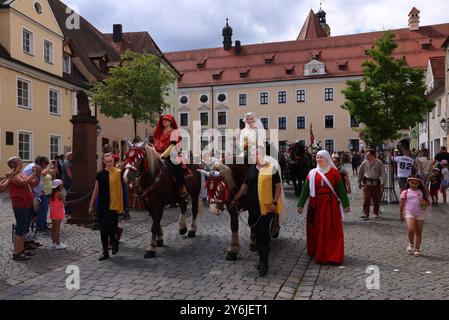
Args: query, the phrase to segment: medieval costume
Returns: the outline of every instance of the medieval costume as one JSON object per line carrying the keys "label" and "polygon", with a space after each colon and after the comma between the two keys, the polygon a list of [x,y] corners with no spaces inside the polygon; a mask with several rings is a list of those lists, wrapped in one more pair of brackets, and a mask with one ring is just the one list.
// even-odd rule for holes
{"label": "medieval costume", "polygon": [[342,219],[342,206],[349,209],[349,202],[341,176],[331,159],[327,151],[321,151],[317,154],[324,157],[328,166],[324,169],[319,166],[308,174],[307,179],[299,199],[298,207],[303,208],[308,198],[311,197],[308,205],[306,222],[307,228],[307,251],[309,256],[314,256],[317,263],[323,264],[328,263],[342,264],[344,259],[344,243]]}
{"label": "medieval costume", "polygon": [[[265,156],[263,161],[251,166],[248,170],[245,177],[243,188],[247,188],[248,209],[249,213],[248,222],[251,228],[255,230],[256,243],[259,254],[259,263],[258,267],[260,276],[265,276],[268,270],[269,245],[271,237],[270,230],[270,226],[275,218],[275,215],[279,215],[285,218],[286,201],[284,193],[282,189],[281,174],[279,170],[279,166],[270,161],[269,157]],[[280,193],[276,199],[276,188],[280,188]]]}
{"label": "medieval costume", "polygon": [[[180,195],[182,199],[187,196],[186,188],[185,187],[184,172],[187,168],[178,155],[179,151],[178,147],[182,139],[179,132],[175,118],[171,115],[163,115],[159,120],[158,124],[154,132],[154,148],[161,156],[161,158],[165,159],[167,164],[173,172],[175,176],[177,185],[180,190]],[[164,120],[170,121],[170,129],[165,132],[163,124]]]}
{"label": "medieval costume", "polygon": [[[266,138],[266,132],[262,122],[259,118],[255,118],[253,113],[249,113],[245,115],[245,128],[241,131],[240,136],[239,142],[240,156],[248,159],[249,151],[250,150],[255,147],[258,146],[264,147],[264,145]],[[248,118],[254,118],[254,123],[250,124],[248,121]],[[251,162],[255,164],[255,161]]]}
{"label": "medieval costume", "polygon": [[100,260],[108,259],[109,255],[108,241],[111,240],[112,246],[112,253],[114,254],[118,252],[118,241],[116,237],[118,228],[118,215],[124,212],[123,182],[120,169],[113,167],[109,171],[105,169],[97,173],[96,179],[98,184],[98,215],[101,239],[103,250],[103,254]]}

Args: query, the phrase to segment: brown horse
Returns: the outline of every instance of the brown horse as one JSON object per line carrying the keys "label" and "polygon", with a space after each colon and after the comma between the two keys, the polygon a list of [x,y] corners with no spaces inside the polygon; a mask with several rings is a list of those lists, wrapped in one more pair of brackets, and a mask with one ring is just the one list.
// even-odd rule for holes
{"label": "brown horse", "polygon": [[136,191],[142,195],[146,208],[153,220],[153,224],[151,229],[152,235],[152,240],[144,256],[146,259],[155,257],[157,247],[163,247],[163,234],[161,225],[161,221],[164,207],[175,201],[179,203],[181,209],[181,213],[179,221],[179,232],[182,236],[188,232],[188,237],[195,237],[197,229],[196,221],[198,212],[198,204],[201,185],[201,177],[197,170],[197,166],[193,165],[188,167],[194,175],[186,176],[186,186],[192,202],[192,223],[189,232],[187,228],[185,214],[187,210],[187,201],[179,198],[179,194],[175,179],[170,167],[166,163],[167,160],[163,160],[154,148],[149,146],[144,143],[140,143],[135,145],[130,144],[130,148],[126,154],[124,180],[132,190]]}
{"label": "brown horse", "polygon": [[[208,194],[210,205],[210,211],[215,214],[220,215],[226,208],[230,215],[230,219],[232,236],[230,245],[227,250],[226,260],[235,261],[240,250],[239,233],[239,215],[240,211],[244,211],[248,208],[246,196],[242,196],[236,204],[234,199],[244,182],[246,172],[249,167],[249,164],[231,164],[227,165],[219,164],[213,167],[214,171],[219,173],[216,176],[212,173],[201,171],[206,177],[206,187],[208,190]],[[255,230],[255,226],[250,226],[251,230],[250,251],[257,251],[256,237]],[[277,215],[275,221],[272,225],[271,233],[273,238],[279,237],[279,218]]]}

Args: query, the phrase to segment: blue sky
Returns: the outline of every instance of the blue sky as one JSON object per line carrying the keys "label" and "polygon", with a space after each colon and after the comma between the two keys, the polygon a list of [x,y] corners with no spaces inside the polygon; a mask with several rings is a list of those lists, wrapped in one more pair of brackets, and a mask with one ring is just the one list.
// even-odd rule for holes
{"label": "blue sky", "polygon": [[[123,24],[124,31],[149,31],[163,52],[217,47],[222,45],[221,31],[227,16],[234,31],[233,40],[241,40],[242,44],[294,40],[299,32],[310,10],[319,11],[320,0],[171,0],[63,0],[67,5],[77,8],[81,14],[103,32],[112,32],[112,24],[117,23]],[[327,13],[327,22],[330,26],[332,35],[339,35],[408,27],[408,12],[415,6],[421,11],[421,25],[449,23],[449,0],[443,0],[351,0],[323,0],[323,8]]]}

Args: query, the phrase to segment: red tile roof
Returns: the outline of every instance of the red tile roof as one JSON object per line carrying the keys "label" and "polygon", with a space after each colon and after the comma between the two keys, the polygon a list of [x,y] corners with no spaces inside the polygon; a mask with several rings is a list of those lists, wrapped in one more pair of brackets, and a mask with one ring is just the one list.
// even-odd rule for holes
{"label": "red tile roof", "polygon": [[[366,49],[371,48],[376,40],[382,36],[383,31],[303,40],[247,45],[243,45],[239,57],[235,53],[235,47],[226,52],[222,47],[187,51],[165,53],[166,57],[176,68],[183,75],[179,83],[180,88],[198,87],[216,85],[241,84],[302,79],[311,77],[304,77],[304,65],[311,61],[314,53],[321,52],[319,58],[326,66],[327,77],[358,76],[362,74],[362,64],[368,58],[365,54]],[[408,28],[393,30],[398,47],[394,53],[395,57],[400,58],[405,57],[407,65],[424,70],[427,66],[429,57],[445,55],[441,46],[449,34],[449,23],[419,27],[419,31],[412,31]],[[429,49],[423,49],[419,43],[426,39],[432,39]],[[252,69],[245,79],[240,77],[239,70],[246,68]],[[266,64],[264,57],[275,55],[272,64]],[[197,61],[207,59],[203,68],[197,68]],[[347,66],[341,70],[337,64],[342,61],[348,61]],[[211,76],[218,71],[223,71],[219,79],[215,80]],[[287,75],[285,68],[294,66],[294,71]]]}
{"label": "red tile roof", "polygon": [[[79,67],[84,69],[82,73],[89,73],[97,80],[104,80],[108,75],[95,64],[94,57],[105,56],[112,65],[120,62],[120,56],[104,37],[102,33],[81,16],[80,17],[80,29],[70,29],[66,27],[66,21],[69,15],[67,13],[67,6],[59,0],[50,0],[48,1],[66,40],[70,42],[70,46],[74,51],[73,53],[76,58],[72,60],[75,67],[79,62]],[[71,77],[71,75],[64,74],[64,77]],[[80,78],[79,81],[82,81],[86,79]]]}
{"label": "red tile roof", "polygon": [[437,57],[430,57],[429,59],[431,66],[434,79],[435,80],[444,80],[445,78],[445,56],[439,56]]}
{"label": "red tile roof", "polygon": [[122,54],[128,50],[139,53],[144,54],[153,54],[159,57],[165,61],[173,68],[174,72],[180,76],[178,72],[174,66],[173,67],[159,48],[156,43],[148,32],[123,32],[123,40],[120,42],[113,42],[113,34],[111,33],[104,34],[105,39],[112,45],[118,53]]}
{"label": "red tile roof", "polygon": [[304,40],[322,38],[327,36],[325,31],[320,24],[313,10],[310,10],[309,14],[297,38],[297,40]]}

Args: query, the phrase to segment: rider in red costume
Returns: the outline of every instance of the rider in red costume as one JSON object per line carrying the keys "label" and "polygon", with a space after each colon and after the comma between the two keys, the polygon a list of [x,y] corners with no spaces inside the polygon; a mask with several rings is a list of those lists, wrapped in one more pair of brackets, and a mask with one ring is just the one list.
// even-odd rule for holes
{"label": "rider in red costume", "polygon": [[186,167],[184,163],[178,159],[179,164],[173,163],[170,158],[173,151],[174,151],[178,157],[179,149],[179,145],[182,139],[179,132],[175,118],[171,115],[167,114],[160,117],[158,124],[154,132],[154,146],[156,150],[161,156],[161,158],[166,159],[169,166],[173,168],[175,172],[176,182],[180,190],[180,197],[183,198],[187,197],[187,191],[185,186],[184,171]]}

